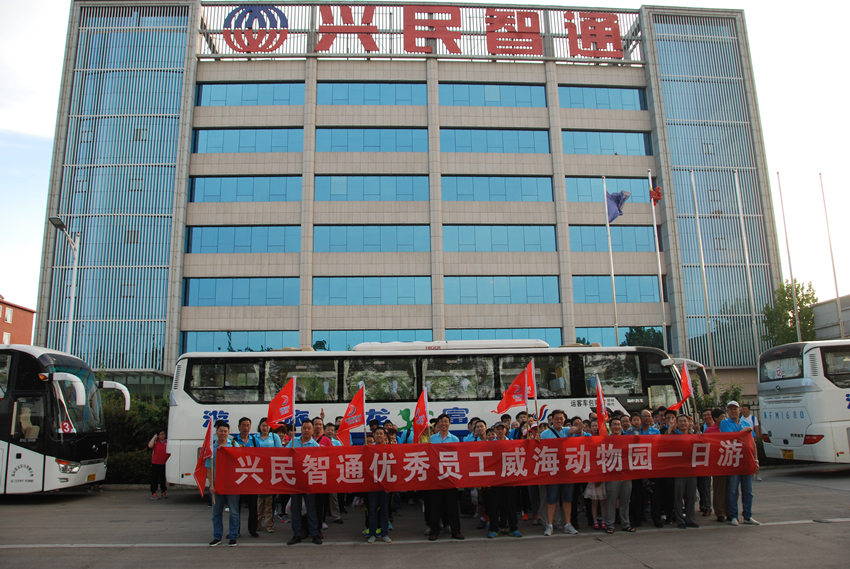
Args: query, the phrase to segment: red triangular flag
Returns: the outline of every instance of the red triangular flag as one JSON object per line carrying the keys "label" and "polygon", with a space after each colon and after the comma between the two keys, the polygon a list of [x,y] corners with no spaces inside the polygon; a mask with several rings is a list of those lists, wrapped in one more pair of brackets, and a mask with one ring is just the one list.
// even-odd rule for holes
{"label": "red triangular flag", "polygon": [[207,477],[205,461],[212,456],[213,419],[210,417],[207,431],[196,465],[193,477],[203,498]]}
{"label": "red triangular flag", "polygon": [[527,407],[527,396],[528,392],[527,379],[527,367],[516,377],[505,392],[503,397],[496,409],[493,413],[501,414],[514,407]]}
{"label": "red triangular flag", "polygon": [[535,367],[533,358],[529,363],[526,368],[527,380],[527,399],[537,399],[536,388]]}
{"label": "red triangular flag", "polygon": [[414,415],[412,423],[413,434],[412,443],[419,443],[423,433],[427,431],[429,426],[429,410],[428,405],[427,390],[423,389],[414,411]]}
{"label": "red triangular flag", "polygon": [[357,428],[365,426],[365,387],[361,387],[355,395],[346,410],[339,428],[339,434],[345,434],[349,443],[345,446],[350,446],[350,431]]}
{"label": "red triangular flag", "polygon": [[601,383],[601,382],[597,374],[596,379],[597,402],[596,409],[599,435],[603,436],[607,435],[607,429],[608,415]]}
{"label": "red triangular flag", "polygon": [[683,363],[681,378],[681,387],[683,395],[682,400],[668,408],[668,410],[678,410],[694,393],[693,387],[689,376],[686,363]]}
{"label": "red triangular flag", "polygon": [[296,377],[294,375],[287,384],[271,401],[267,413],[267,422],[272,429],[276,428],[289,419],[294,418],[295,409],[294,409]]}

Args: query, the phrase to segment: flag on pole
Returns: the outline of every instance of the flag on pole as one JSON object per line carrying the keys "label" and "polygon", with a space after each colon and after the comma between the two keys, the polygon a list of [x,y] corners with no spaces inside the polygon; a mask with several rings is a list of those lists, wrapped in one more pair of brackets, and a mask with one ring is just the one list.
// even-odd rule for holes
{"label": "flag on pole", "polygon": [[210,416],[207,432],[199,454],[194,473],[194,478],[202,497],[203,497],[207,479],[207,475],[205,463],[207,459],[212,457],[213,420]]}
{"label": "flag on pole", "polygon": [[599,434],[603,436],[607,435],[607,429],[608,415],[601,383],[598,374],[596,377],[596,394],[597,398],[596,409]]}
{"label": "flag on pole", "polygon": [[342,422],[339,428],[338,436],[345,438],[340,438],[341,442],[347,446],[351,445],[350,432],[351,430],[365,425],[365,386],[361,386],[348,406],[343,416]]}
{"label": "flag on pole", "polygon": [[272,429],[276,428],[289,419],[294,419],[294,407],[296,378],[294,375],[287,384],[272,400],[269,404],[267,415],[267,422]]}
{"label": "flag on pole", "polygon": [[650,198],[653,206],[659,205],[657,204],[663,199],[662,188],[659,186],[657,186],[653,189],[650,185]]}
{"label": "flag on pole", "polygon": [[670,410],[679,410],[686,400],[695,394],[694,392],[687,368],[687,364],[683,362],[681,377],[682,400],[668,408]]}
{"label": "flag on pole", "polygon": [[503,414],[509,409],[516,407],[527,407],[528,395],[528,367],[526,367],[512,382],[505,392],[494,413]]}
{"label": "flag on pole", "polygon": [[423,433],[428,430],[429,424],[429,408],[428,403],[427,390],[423,389],[414,411],[413,424],[412,428],[413,434],[412,443],[427,442],[422,440]]}
{"label": "flag on pole", "polygon": [[527,375],[527,399],[537,399],[536,386],[535,369],[533,357],[527,366],[525,371]]}
{"label": "flag on pole", "polygon": [[609,224],[623,214],[623,207],[626,201],[630,198],[631,194],[630,192],[624,191],[613,193],[608,193],[606,190],[606,199],[608,218],[608,222]]}

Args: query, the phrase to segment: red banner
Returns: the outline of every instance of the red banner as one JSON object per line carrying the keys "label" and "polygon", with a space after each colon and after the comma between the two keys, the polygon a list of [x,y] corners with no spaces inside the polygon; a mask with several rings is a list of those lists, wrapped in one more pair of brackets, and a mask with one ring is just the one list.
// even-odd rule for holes
{"label": "red banner", "polygon": [[748,474],[755,471],[752,434],[747,432],[701,435],[636,435],[577,437],[539,441],[500,441],[441,444],[424,444],[307,448],[218,448],[214,486],[220,494],[270,494],[363,492],[381,490],[398,491],[497,486],[515,486],[633,479]]}

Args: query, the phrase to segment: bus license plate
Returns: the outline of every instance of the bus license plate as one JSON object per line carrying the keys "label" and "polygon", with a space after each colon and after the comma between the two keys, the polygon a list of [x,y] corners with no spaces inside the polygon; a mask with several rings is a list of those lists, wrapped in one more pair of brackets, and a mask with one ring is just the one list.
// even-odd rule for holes
{"label": "bus license plate", "polygon": [[[96,474],[89,474],[87,477],[87,482],[94,482],[96,479]],[[793,457],[793,451],[792,453],[792,459]]]}
{"label": "bus license plate", "polygon": [[793,460],[794,458],[794,451],[792,450],[782,450],[782,453],[783,459]]}

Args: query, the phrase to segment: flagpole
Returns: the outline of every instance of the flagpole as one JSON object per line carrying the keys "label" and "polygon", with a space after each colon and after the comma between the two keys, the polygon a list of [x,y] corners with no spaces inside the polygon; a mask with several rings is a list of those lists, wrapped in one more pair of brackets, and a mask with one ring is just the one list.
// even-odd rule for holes
{"label": "flagpole", "polygon": [[777,182],[780,198],[781,212],[782,210],[783,229],[785,234],[786,248],[789,265],[789,270],[792,286],[791,285],[793,302],[795,323],[796,327],[797,341],[802,342],[797,298],[796,291],[796,284],[793,276],[793,272],[791,260],[790,247],[785,214],[784,209],[784,203],[779,172],[776,172]]}
{"label": "flagpole", "polygon": [[539,432],[539,423],[540,421],[537,394],[537,389],[535,371],[535,364],[533,356],[531,360],[532,370],[532,379],[534,382],[534,388],[535,415],[538,426],[538,434]]}
{"label": "flagpole", "polygon": [[750,264],[748,245],[739,180],[738,170],[733,170],[736,194],[738,205],[740,223],[742,234],[742,241],[745,264],[745,275],[748,288],[753,332],[754,351],[754,355],[757,365],[760,352],[760,338],[758,332],[754,294]]}
{"label": "flagpole", "polygon": [[611,281],[614,316],[615,346],[619,346],[618,319],[615,280],[613,254],[608,209],[608,197],[606,177],[602,176],[604,194],[603,199],[603,204],[605,212],[605,218],[607,234],[609,255]]}
{"label": "flagpole", "polygon": [[[663,288],[663,280],[662,269],[658,231],[655,208],[656,204],[650,199],[653,221],[653,232],[655,243],[657,262],[658,277],[659,299],[661,309],[662,323],[663,347],[664,351],[668,351],[668,346],[666,328],[666,315],[664,303]],[[653,189],[651,173],[651,169],[647,169],[650,193]]]}
{"label": "flagpole", "polygon": [[833,271],[836,295],[836,302],[838,313],[838,320],[841,339],[845,339],[845,333],[842,310],[835,268],[834,258],[830,231],[829,229],[828,216],[822,179],[822,173],[819,173],[819,177],[825,213],[826,225]]}
{"label": "flagpole", "polygon": [[712,373],[712,378],[716,377],[716,372],[714,354],[713,337],[707,286],[706,268],[704,256],[704,251],[702,239],[697,196],[696,190],[694,170],[690,170],[691,183],[694,205],[695,219],[699,251],[703,291],[708,343],[709,357]]}

